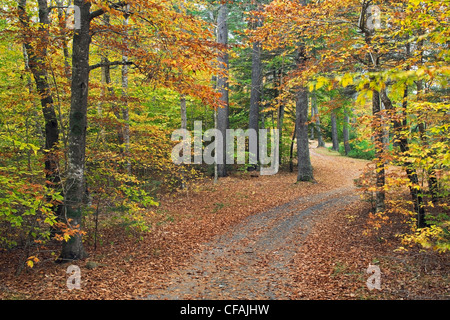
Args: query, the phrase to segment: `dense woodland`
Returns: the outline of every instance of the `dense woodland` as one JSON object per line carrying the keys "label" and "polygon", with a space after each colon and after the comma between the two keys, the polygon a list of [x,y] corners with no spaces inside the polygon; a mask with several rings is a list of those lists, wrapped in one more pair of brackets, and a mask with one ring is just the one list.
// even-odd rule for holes
{"label": "dense woodland", "polygon": [[196,184],[217,182],[227,176],[242,172],[257,172],[252,165],[174,164],[171,159],[173,131],[181,128],[194,131],[194,121],[202,121],[203,130],[215,128],[224,133],[226,129],[278,129],[280,137],[280,171],[297,171],[297,181],[314,181],[315,170],[310,160],[310,141],[313,148],[325,146],[345,156],[369,160],[365,173],[355,182],[372,209],[369,214],[372,228],[376,229],[389,222],[390,216],[399,213],[407,217],[408,232],[402,235],[401,251],[413,247],[444,253],[450,249],[449,219],[450,193],[450,106],[449,102],[450,56],[449,3],[445,1],[305,0],[218,1],[212,0],[131,0],[127,1],[83,0],[3,0],[0,9],[0,250],[23,252],[18,273],[39,263],[52,247],[51,254],[55,262],[78,260],[89,256],[84,242],[98,243],[105,226],[114,226],[139,239],[153,230],[152,217],[160,204],[161,196],[187,190],[194,193]]}

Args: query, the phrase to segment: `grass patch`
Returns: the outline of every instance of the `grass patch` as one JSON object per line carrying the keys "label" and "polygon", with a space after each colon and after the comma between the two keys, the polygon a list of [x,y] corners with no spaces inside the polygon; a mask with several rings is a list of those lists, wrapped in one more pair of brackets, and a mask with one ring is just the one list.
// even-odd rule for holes
{"label": "grass patch", "polygon": [[[354,140],[353,140],[351,141],[350,142],[350,146],[351,150],[350,151],[346,156],[353,158],[367,160],[373,160],[375,157],[375,151],[371,142],[367,140],[358,141]],[[340,143],[339,148],[339,154],[341,155],[345,155],[344,143]]]}

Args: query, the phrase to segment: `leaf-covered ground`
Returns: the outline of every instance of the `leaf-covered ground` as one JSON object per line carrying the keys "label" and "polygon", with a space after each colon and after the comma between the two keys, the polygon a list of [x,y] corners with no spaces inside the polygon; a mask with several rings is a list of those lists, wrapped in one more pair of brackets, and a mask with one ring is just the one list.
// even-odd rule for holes
{"label": "leaf-covered ground", "polygon": [[[95,251],[90,241],[85,242],[90,258],[74,263],[81,267],[81,290],[68,290],[66,285],[68,264],[55,265],[50,256],[32,269],[15,276],[18,261],[23,257],[21,252],[0,253],[0,299],[195,299],[199,298],[220,299],[448,299],[449,286],[448,279],[449,256],[412,250],[407,253],[393,252],[399,245],[396,233],[402,231],[401,217],[392,217],[390,225],[366,236],[369,204],[359,200],[353,181],[368,162],[331,155],[324,149],[311,149],[316,182],[295,183],[296,173],[281,172],[277,175],[253,177],[247,173],[221,179],[216,186],[209,182],[196,189],[163,198],[153,217],[155,221],[152,231],[141,240],[111,227],[102,230],[101,244]],[[369,264],[379,265],[381,272],[381,290],[369,291],[365,283],[369,276],[366,271]]]}

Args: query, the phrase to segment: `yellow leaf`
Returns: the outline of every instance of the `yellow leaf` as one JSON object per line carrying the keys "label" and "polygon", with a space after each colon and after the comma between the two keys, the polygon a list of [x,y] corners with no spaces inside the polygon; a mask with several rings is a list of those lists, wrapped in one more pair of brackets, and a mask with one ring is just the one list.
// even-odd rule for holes
{"label": "yellow leaf", "polygon": [[346,76],[345,74],[342,80],[342,85],[344,88],[348,86],[349,85],[353,84],[353,78],[350,74],[346,74]]}
{"label": "yellow leaf", "polygon": [[316,88],[317,90],[321,88],[328,83],[328,79],[324,77],[319,77],[317,80]]}

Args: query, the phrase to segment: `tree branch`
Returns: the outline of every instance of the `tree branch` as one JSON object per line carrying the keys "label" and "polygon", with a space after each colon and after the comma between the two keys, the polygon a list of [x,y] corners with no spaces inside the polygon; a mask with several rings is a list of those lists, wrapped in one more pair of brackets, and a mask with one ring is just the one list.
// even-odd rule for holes
{"label": "tree branch", "polygon": [[393,109],[393,105],[391,100],[390,99],[387,95],[386,88],[384,88],[380,90],[380,98],[384,105],[387,110],[391,110]]}
{"label": "tree branch", "polygon": [[90,20],[92,20],[97,17],[103,15],[105,13],[104,9],[99,9],[95,11],[90,14]]}
{"label": "tree branch", "polygon": [[90,66],[89,69],[91,71],[98,68],[111,66],[126,65],[135,65],[134,62],[126,61],[115,61],[113,62],[106,62],[100,63],[93,65]]}
{"label": "tree branch", "polygon": [[[121,2],[111,4],[108,6],[112,9],[118,9],[124,7],[125,7],[129,4],[125,1],[121,1]],[[105,11],[104,9],[99,9],[90,13],[90,20],[102,15],[106,12]]]}

